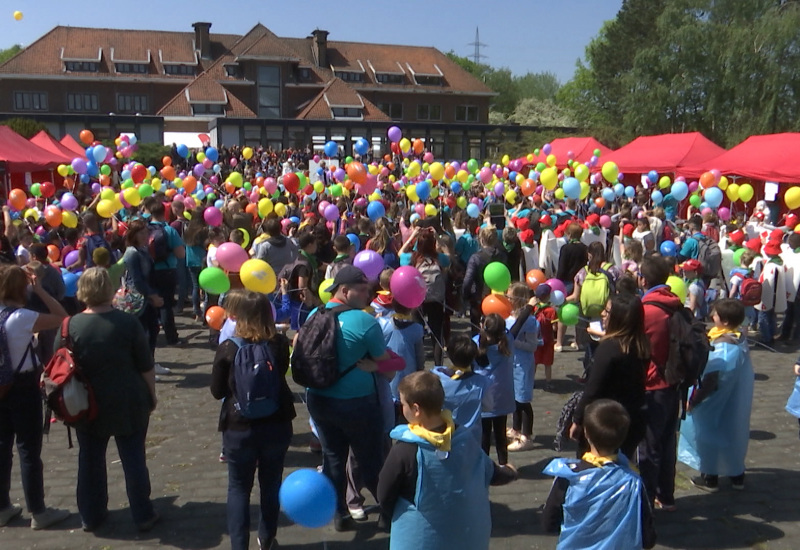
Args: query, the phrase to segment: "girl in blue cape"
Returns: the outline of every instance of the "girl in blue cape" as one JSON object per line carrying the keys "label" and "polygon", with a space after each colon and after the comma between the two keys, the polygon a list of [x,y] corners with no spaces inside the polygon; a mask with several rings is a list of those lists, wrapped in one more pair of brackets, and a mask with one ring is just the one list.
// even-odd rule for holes
{"label": "girl in blue cape", "polygon": [[712,318],[715,326],[709,331],[709,338],[713,346],[700,385],[694,389],[689,397],[686,420],[681,427],[678,455],[680,461],[700,472],[700,476],[692,478],[692,483],[699,488],[709,491],[717,491],[719,475],[730,477],[733,489],[744,489],[745,458],[749,441],[750,419],[754,386],[754,375],[747,345],[737,330],[744,321],[745,315],[744,307],[740,301],[733,299],[723,299],[714,303]]}
{"label": "girl in blue cape", "polygon": [[788,413],[795,417],[800,421],[800,358],[799,356],[793,368],[796,379],[794,385],[793,391],[788,400],[785,408]]}

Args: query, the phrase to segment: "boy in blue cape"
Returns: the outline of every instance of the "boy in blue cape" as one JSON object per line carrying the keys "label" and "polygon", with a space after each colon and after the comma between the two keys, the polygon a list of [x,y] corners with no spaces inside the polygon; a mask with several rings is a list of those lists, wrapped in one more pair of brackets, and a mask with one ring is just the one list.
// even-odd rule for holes
{"label": "boy in blue cape", "polygon": [[556,477],[544,508],[542,518],[543,527],[549,532],[560,532],[557,550],[593,549],[598,550],[653,548],[656,539],[651,509],[640,477],[630,466],[625,456],[617,451],[627,435],[630,417],[622,405],[610,399],[600,399],[587,406],[584,418],[584,431],[591,450],[579,461],[572,459],[553,459],[543,473]]}
{"label": "boy in blue cape", "polygon": [[502,485],[515,480],[518,475],[513,468],[497,465],[483,452],[474,435],[454,425],[450,411],[443,410],[444,391],[438,377],[426,370],[407,375],[398,385],[403,413],[409,424],[395,427],[390,436],[396,441],[385,462],[379,478],[378,499],[384,515],[391,517],[390,549],[443,550],[454,548],[461,550],[485,550],[490,546],[491,518],[488,491],[489,485]]}

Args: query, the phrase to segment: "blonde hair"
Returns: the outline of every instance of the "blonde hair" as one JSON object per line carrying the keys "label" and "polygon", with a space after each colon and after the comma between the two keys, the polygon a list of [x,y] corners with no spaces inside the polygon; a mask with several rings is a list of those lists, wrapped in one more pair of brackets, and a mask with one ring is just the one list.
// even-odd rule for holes
{"label": "blonde hair", "polygon": [[243,295],[241,300],[235,305],[236,317],[236,335],[250,341],[263,341],[270,340],[276,333],[272,311],[272,307],[266,294],[246,290],[242,290]]}
{"label": "blonde hair", "polygon": [[110,278],[106,269],[99,267],[92,267],[85,270],[78,280],[77,296],[78,300],[90,307],[109,305],[116,291],[111,282]]}
{"label": "blonde hair", "polygon": [[479,235],[479,242],[486,247],[496,247],[499,241],[496,228],[492,226],[488,226],[481,229]]}
{"label": "blonde hair", "polygon": [[0,302],[7,304],[10,302],[25,303],[29,281],[28,275],[22,267],[14,265],[2,265],[0,268]]}
{"label": "blonde hair", "polygon": [[509,287],[507,295],[511,302],[513,310],[515,314],[525,307],[530,299],[530,290],[526,284],[519,282],[515,282]]}

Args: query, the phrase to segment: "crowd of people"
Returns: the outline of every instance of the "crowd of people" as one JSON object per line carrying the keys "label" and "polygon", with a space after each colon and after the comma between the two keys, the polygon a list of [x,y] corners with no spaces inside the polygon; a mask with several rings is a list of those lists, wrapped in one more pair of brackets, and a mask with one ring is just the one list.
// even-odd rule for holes
{"label": "crowd of people", "polygon": [[[16,440],[26,501],[33,529],[49,528],[70,513],[45,507],[41,460],[42,412],[38,372],[64,340],[58,330],[68,316],[68,337],[78,364],[97,395],[98,417],[75,425],[80,448],[76,505],[85,531],[97,530],[108,514],[105,452],[113,435],[122,461],[133,520],[145,532],[160,519],[151,502],[144,446],[151,412],[156,408],[156,380],[171,373],[155,361],[161,330],[166,346],[183,346],[174,318],[190,306],[195,323],[207,326],[209,346],[215,351],[210,392],[221,404],[222,459],[229,469],[227,516],[232,548],[248,548],[250,495],[257,471],[260,488],[259,547],[270,548],[277,535],[280,487],[297,410],[286,376],[296,348],[326,314],[335,316],[335,381],[304,392],[322,472],[336,489],[335,530],[351,530],[367,516],[363,488],[380,504],[379,526],[391,531],[391,548],[488,548],[491,529],[488,486],[514,482],[517,473],[508,455],[533,449],[534,385],[554,392],[554,355],[572,349],[584,352],[583,388],[565,406],[557,441],[576,440],[577,460],[555,459],[544,472],[557,478],[543,511],[546,530],[560,533],[559,548],[583,548],[588,540],[609,540],[609,547],[650,548],[656,543],[652,509],[675,510],[675,473],[678,460],[697,470],[694,485],[715,492],[725,476],[733,489],[743,489],[753,380],[747,336],[770,348],[796,340],[800,276],[800,219],[790,214],[773,227],[762,203],[749,217],[740,211],[724,224],[713,211],[668,212],[651,204],[646,188],[598,207],[599,189],[583,200],[558,199],[549,191],[502,200],[478,180],[459,192],[481,205],[478,216],[448,201],[450,190],[416,204],[386,184],[377,216],[364,201],[328,196],[339,215],[333,219],[319,208],[324,196],[286,192],[273,197],[283,214],[260,215],[245,192],[224,195],[221,223],[209,223],[202,201],[190,207],[162,191],[105,219],[87,191],[78,228],[49,227],[45,220],[16,219],[5,205],[0,250],[0,502],[0,527],[23,513],[9,496],[12,448]],[[270,294],[251,290],[238,272],[227,270],[228,289],[217,295],[204,282],[203,270],[221,265],[219,255],[231,242],[270,266],[278,283]],[[249,179],[307,171],[312,150],[279,152],[258,148],[250,160],[236,147],[220,151],[220,160]],[[242,403],[240,366],[268,364],[274,373],[270,413],[250,416]],[[686,350],[675,337],[681,321],[686,327],[710,325],[702,368],[676,381],[672,367]],[[395,292],[394,275],[410,265],[425,285],[424,299],[412,307]],[[364,250],[382,258],[381,270],[369,277],[355,259]],[[510,281],[497,293],[495,264],[507,266]]]}

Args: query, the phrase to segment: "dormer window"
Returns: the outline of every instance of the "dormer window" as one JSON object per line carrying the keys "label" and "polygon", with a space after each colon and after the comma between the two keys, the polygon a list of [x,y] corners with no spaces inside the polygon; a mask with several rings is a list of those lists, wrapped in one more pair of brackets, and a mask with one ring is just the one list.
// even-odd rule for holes
{"label": "dormer window", "polygon": [[375,76],[377,82],[384,84],[393,84],[400,85],[405,83],[405,77],[403,74],[377,73]]}
{"label": "dormer window", "polygon": [[196,74],[196,70],[195,66],[186,64],[171,64],[167,65],[164,65],[164,74],[168,75],[183,76],[193,76]]}
{"label": "dormer window", "polygon": [[427,86],[442,86],[442,77],[435,75],[420,75],[415,75],[415,80],[418,85]]}
{"label": "dormer window", "polygon": [[65,61],[65,67],[66,71],[71,72],[98,72],[99,68],[99,63],[95,62],[83,61]]}
{"label": "dormer window", "polygon": [[337,77],[346,82],[359,82],[359,83],[364,81],[364,72],[346,71],[336,71],[335,74]]}
{"label": "dormer window", "polygon": [[224,115],[225,111],[225,106],[221,104],[213,104],[197,103],[192,105],[193,115]]}
{"label": "dormer window", "polygon": [[312,77],[312,73],[310,68],[305,67],[298,68],[297,76],[298,80],[302,82],[306,82],[310,81]]}
{"label": "dormer window", "polygon": [[117,73],[134,74],[148,74],[148,65],[144,63],[129,63],[125,62],[119,63],[115,63],[115,69]]}
{"label": "dormer window", "polygon": [[363,112],[362,108],[358,107],[331,107],[331,111],[334,118],[335,119],[355,118],[359,119],[363,117]]}
{"label": "dormer window", "polygon": [[224,65],[226,76],[228,77],[235,78],[239,78],[239,64],[226,64]]}

